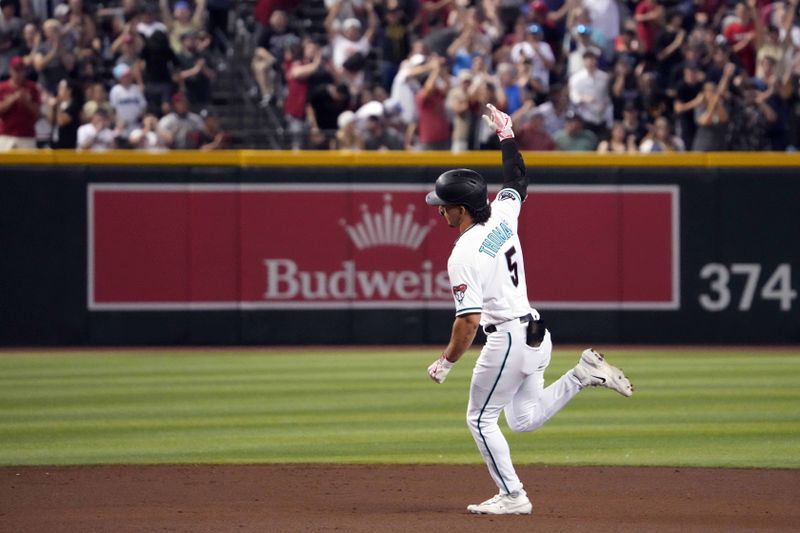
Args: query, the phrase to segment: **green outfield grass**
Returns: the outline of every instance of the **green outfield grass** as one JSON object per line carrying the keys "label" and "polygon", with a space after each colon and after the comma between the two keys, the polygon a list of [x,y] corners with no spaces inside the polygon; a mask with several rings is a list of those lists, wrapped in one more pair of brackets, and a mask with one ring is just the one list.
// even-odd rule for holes
{"label": "green outfield grass", "polygon": [[[437,352],[414,350],[353,351],[312,349],[302,352],[238,352],[234,350],[208,352],[132,351],[36,353],[7,353],[0,355],[0,465],[134,463],[477,463],[481,461],[464,421],[469,379],[477,351],[473,350],[459,362],[444,385],[434,385],[424,371]],[[654,350],[608,352],[609,360],[625,369],[636,386],[636,394],[626,399],[607,389],[587,389],[541,430],[523,435],[507,432],[516,464],[587,465],[649,465],[800,468],[800,352]],[[548,384],[575,363],[578,352],[561,350],[555,354],[547,375]]]}

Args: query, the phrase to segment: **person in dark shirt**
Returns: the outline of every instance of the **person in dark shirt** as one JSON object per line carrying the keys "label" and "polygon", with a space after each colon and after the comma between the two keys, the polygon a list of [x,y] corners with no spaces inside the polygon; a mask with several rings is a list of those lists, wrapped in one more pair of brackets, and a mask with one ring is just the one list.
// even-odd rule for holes
{"label": "person in dark shirt", "polygon": [[402,150],[404,147],[404,139],[398,132],[391,128],[387,128],[382,117],[376,116],[371,116],[367,118],[364,140],[364,148],[367,150]]}
{"label": "person in dark shirt", "polygon": [[72,79],[64,79],[59,82],[56,96],[53,101],[51,116],[51,121],[53,125],[53,148],[75,149],[77,145],[77,131],[80,126],[80,114],[83,107],[82,92],[78,83]]}
{"label": "person in dark shirt", "polygon": [[178,60],[169,43],[168,35],[163,31],[158,30],[153,32],[150,36],[145,38],[143,48],[140,54],[141,62],[140,68],[143,72],[144,86],[144,91],[148,104],[148,111],[157,115],[161,115],[169,110],[169,102],[176,89],[172,76],[173,71],[177,70]]}
{"label": "person in dark shirt", "polygon": [[667,24],[656,40],[655,51],[657,62],[657,67],[659,76],[658,81],[661,86],[667,88],[672,72],[676,65],[680,63],[682,58],[681,49],[687,35],[682,26],[683,22],[683,16],[680,11],[672,10],[667,14]]}
{"label": "person in dark shirt", "polygon": [[181,35],[182,51],[178,58],[178,62],[180,70],[179,76],[191,108],[195,111],[208,105],[211,99],[211,82],[216,76],[216,72],[211,68],[210,59],[207,54],[198,48],[198,36],[194,31],[190,31]]}
{"label": "person in dark shirt", "polygon": [[692,63],[685,63],[683,70],[683,79],[677,84],[675,99],[673,103],[673,109],[675,116],[676,133],[680,136],[686,147],[691,147],[695,136],[697,126],[694,116],[694,110],[701,102],[701,95],[703,85],[702,74],[699,69],[699,65]]}
{"label": "person in dark shirt", "polygon": [[393,80],[398,71],[400,63],[409,55],[411,47],[410,41],[411,33],[404,13],[398,4],[386,10],[383,19],[384,24],[377,43],[383,50],[381,65],[381,77],[382,85],[387,91],[391,89]]}
{"label": "person in dark shirt", "polygon": [[312,130],[317,130],[330,131],[332,135],[338,127],[337,121],[339,114],[349,107],[350,92],[345,83],[336,85],[329,83],[313,89],[308,95],[307,113]]}

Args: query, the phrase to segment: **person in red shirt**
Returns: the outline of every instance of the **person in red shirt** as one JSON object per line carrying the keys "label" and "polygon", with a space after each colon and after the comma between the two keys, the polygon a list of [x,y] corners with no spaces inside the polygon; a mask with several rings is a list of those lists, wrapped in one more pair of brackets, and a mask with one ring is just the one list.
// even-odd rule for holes
{"label": "person in red shirt", "polygon": [[445,104],[446,97],[449,85],[447,69],[444,65],[445,58],[434,56],[429,60],[433,63],[431,72],[420,90],[415,97],[418,115],[417,125],[419,138],[419,148],[423,150],[450,150],[450,127]]}
{"label": "person in red shirt", "polygon": [[660,26],[664,16],[664,7],[659,4],[659,0],[641,0],[636,6],[634,14],[634,20],[636,21],[637,35],[645,54],[649,54],[654,52],[655,42]]}
{"label": "person in red shirt", "polygon": [[11,59],[9,67],[11,77],[6,81],[0,83],[0,150],[6,150],[16,148],[36,148],[35,132],[34,126],[40,113],[40,106],[41,100],[40,93],[35,83],[26,79],[24,59],[19,55]]}
{"label": "person in red shirt", "polygon": [[736,4],[735,11],[738,20],[729,24],[725,28],[723,33],[731,47],[734,54],[736,54],[743,69],[751,76],[755,75],[756,51],[757,33],[759,29],[757,25],[760,21],[756,12],[756,2],[752,0],[747,3],[741,1]]}
{"label": "person in red shirt", "polygon": [[287,128],[291,137],[291,144],[293,149],[301,149],[306,128],[306,102],[308,93],[309,79],[320,67],[322,54],[319,45],[310,38],[306,38],[302,45],[302,52],[297,51],[294,46],[288,47],[285,51],[283,70],[285,76],[287,92],[284,102],[284,111],[287,123]]}

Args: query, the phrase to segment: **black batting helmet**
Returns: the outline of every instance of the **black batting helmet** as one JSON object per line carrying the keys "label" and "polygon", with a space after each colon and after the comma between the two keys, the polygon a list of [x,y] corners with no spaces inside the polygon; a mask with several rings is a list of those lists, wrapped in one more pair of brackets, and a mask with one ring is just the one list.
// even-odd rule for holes
{"label": "black batting helmet", "polygon": [[476,213],[488,207],[487,185],[485,180],[478,172],[468,169],[454,169],[442,173],[435,182],[435,190],[427,194],[426,203],[430,205],[464,205]]}

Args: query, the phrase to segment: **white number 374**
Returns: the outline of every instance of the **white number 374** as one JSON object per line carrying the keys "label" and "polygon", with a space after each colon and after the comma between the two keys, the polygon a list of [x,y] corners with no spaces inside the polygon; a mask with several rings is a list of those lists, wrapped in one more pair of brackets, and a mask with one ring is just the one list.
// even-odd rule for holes
{"label": "white number 374", "polygon": [[[729,284],[732,276],[745,276],[745,283],[738,304],[738,311],[747,311],[751,309],[759,283],[762,267],[757,263],[734,263],[729,266],[719,263],[708,263],[700,271],[700,278],[709,280],[708,293],[699,295],[699,304],[707,311],[721,311],[727,309],[731,303],[732,296]],[[797,292],[792,289],[791,268],[790,263],[780,263],[762,286],[759,295],[762,300],[776,300],[780,302],[780,310],[785,312],[791,310],[793,300],[797,298]]]}

